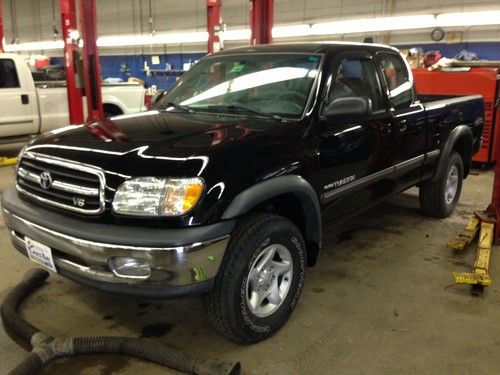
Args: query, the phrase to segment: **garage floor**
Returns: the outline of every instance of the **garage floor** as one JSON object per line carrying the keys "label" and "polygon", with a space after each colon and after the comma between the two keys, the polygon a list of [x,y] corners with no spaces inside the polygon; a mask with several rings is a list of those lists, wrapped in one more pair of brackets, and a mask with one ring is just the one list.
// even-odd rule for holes
{"label": "garage floor", "polygon": [[[453,255],[445,246],[446,241],[464,227],[472,210],[484,208],[490,200],[493,175],[490,171],[473,175],[466,182],[458,210],[451,218],[441,221],[425,218],[419,211],[416,189],[401,195],[346,223],[340,228],[326,226],[325,246],[319,264],[307,272],[305,289],[297,309],[290,320],[278,334],[261,344],[243,347],[228,342],[218,336],[210,327],[199,300],[195,298],[167,302],[149,301],[108,294],[83,287],[53,274],[48,283],[27,301],[22,310],[29,321],[52,335],[122,335],[147,337],[182,348],[207,358],[215,357],[242,361],[244,374],[405,374],[410,373],[443,374],[500,374],[500,254],[493,254],[491,269],[494,284],[480,297],[471,296],[468,286],[446,288],[451,282],[451,271],[469,271],[475,252],[471,249],[463,255]],[[89,356],[66,360],[59,360],[46,368],[45,374],[66,373],[99,374],[176,373],[168,369],[131,358],[116,356]],[[33,264],[13,250],[2,220],[0,232],[0,299],[4,297],[7,292]],[[0,373],[5,373],[27,354],[13,341],[0,328]],[[0,188],[13,182],[13,167],[0,168]]]}

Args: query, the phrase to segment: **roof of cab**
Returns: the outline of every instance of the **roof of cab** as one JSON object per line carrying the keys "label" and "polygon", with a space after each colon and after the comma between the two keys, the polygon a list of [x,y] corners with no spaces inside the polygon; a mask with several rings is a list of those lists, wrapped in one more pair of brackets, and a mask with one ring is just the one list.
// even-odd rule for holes
{"label": "roof of cab", "polygon": [[348,50],[352,50],[353,48],[371,53],[382,50],[395,51],[396,49],[391,46],[380,44],[345,42],[315,42],[313,43],[287,43],[247,46],[228,49],[216,53],[216,55],[258,53],[314,53],[323,54],[331,52],[342,52]]}

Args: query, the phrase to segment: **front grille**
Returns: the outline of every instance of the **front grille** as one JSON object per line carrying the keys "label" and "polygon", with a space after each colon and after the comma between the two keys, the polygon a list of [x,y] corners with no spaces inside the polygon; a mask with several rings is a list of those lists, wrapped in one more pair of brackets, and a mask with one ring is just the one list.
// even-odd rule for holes
{"label": "front grille", "polygon": [[26,152],[20,161],[17,174],[17,189],[21,193],[40,202],[60,208],[84,214],[95,215],[102,213],[105,207],[104,196],[105,180],[104,173],[100,169],[84,164],[30,152]]}

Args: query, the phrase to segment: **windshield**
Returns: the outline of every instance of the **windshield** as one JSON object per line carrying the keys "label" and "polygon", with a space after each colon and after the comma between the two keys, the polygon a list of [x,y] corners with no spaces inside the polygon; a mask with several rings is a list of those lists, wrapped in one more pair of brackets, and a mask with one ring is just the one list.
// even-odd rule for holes
{"label": "windshield", "polygon": [[321,56],[305,54],[245,54],[243,55],[217,55],[203,59],[184,75],[178,83],[158,104],[159,108],[174,107],[178,109],[211,111],[218,112],[242,112],[255,115],[272,115],[292,117],[300,117],[304,110],[314,81],[317,75]]}

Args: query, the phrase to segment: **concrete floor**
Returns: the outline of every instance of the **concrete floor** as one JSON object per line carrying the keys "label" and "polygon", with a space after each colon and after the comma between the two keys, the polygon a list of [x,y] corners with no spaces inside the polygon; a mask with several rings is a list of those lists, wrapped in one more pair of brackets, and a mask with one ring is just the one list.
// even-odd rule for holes
{"label": "concrete floor", "polygon": [[[212,330],[197,298],[162,302],[141,300],[99,292],[66,280],[56,275],[23,305],[23,312],[28,320],[52,335],[120,335],[150,337],[207,358],[218,358],[241,361],[244,374],[500,374],[500,256],[493,254],[491,269],[494,284],[478,297],[471,296],[470,288],[465,286],[446,288],[451,282],[451,271],[468,271],[474,259],[473,248],[462,255],[454,255],[445,246],[446,241],[463,228],[473,209],[483,209],[490,200],[493,173],[489,171],[473,175],[466,181],[460,204],[455,214],[443,221],[425,218],[419,211],[416,189],[401,195],[346,223],[341,227],[326,226],[325,246],[319,264],[307,272],[305,289],[295,313],[281,331],[272,338],[262,343],[244,347],[225,341]],[[98,374],[177,373],[166,368],[123,356],[87,356],[76,358],[59,360],[45,368],[44,374]],[[2,221],[0,232],[0,299],[21,279],[23,273],[34,265],[13,250]],[[5,373],[27,354],[5,334],[2,327],[0,331],[0,373]],[[0,188],[13,182],[13,167],[0,168]]]}

